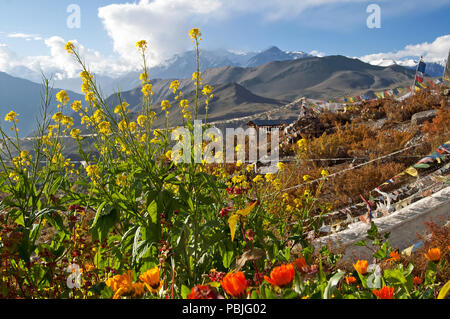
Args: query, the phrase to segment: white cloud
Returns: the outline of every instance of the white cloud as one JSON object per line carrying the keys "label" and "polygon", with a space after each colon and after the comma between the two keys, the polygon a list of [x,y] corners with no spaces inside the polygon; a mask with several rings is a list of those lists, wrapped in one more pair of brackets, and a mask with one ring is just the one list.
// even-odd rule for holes
{"label": "white cloud", "polygon": [[41,36],[33,34],[19,33],[11,33],[6,36],[9,38],[15,38],[24,39],[28,41],[34,40],[38,41],[43,39]]}
{"label": "white cloud", "polygon": [[223,6],[220,0],[156,0],[152,2],[143,0],[138,3],[114,4],[99,8],[98,15],[101,19],[109,35],[113,39],[114,50],[131,63],[139,63],[139,57],[135,45],[138,40],[147,40],[149,44],[150,65],[160,63],[175,53],[183,51],[187,48],[190,42],[188,31],[199,22],[217,16]]}
{"label": "white cloud", "polygon": [[326,56],[326,53],[319,51],[315,50],[311,50],[313,51],[309,52],[309,54],[315,56],[319,57],[323,57]]}
{"label": "white cloud", "polygon": [[[57,79],[70,78],[77,77],[81,69],[73,57],[65,51],[66,40],[58,36],[53,36],[43,41],[49,50],[49,55],[21,57],[5,45],[0,45],[0,71],[7,72],[14,74],[25,72],[30,74],[35,73],[34,75],[39,79],[42,71],[48,76],[52,75]],[[103,56],[97,51],[86,48],[75,40],[71,40],[76,46],[79,51],[81,56],[86,60],[91,71],[95,73],[113,76],[118,76],[132,70],[130,66],[120,59],[113,57],[107,57]]]}
{"label": "white cloud", "polygon": [[418,58],[421,56],[423,56],[424,61],[431,62],[441,62],[447,58],[450,47],[450,35],[445,35],[437,38],[431,43],[427,42],[412,45],[408,45],[404,48],[395,52],[378,53],[374,54],[367,55],[360,57],[360,60],[373,64],[382,65],[386,64],[389,60],[393,61],[411,58]]}

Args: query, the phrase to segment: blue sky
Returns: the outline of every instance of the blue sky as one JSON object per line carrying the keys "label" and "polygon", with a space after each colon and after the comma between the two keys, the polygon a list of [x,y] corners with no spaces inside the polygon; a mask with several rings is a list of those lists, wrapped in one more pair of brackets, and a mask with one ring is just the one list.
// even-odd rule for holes
{"label": "blue sky", "polygon": [[[190,28],[199,27],[203,34],[202,47],[206,49],[222,48],[245,51],[262,50],[274,44],[284,50],[316,51],[326,55],[340,54],[352,57],[364,57],[368,60],[375,59],[403,58],[409,55],[423,54],[431,60],[444,59],[450,47],[450,0],[414,0],[407,1],[389,0],[371,1],[355,0],[141,0],[132,1],[76,0],[0,0],[0,72],[22,64],[31,69],[38,67],[51,70],[64,69],[68,63],[65,57],[60,56],[62,43],[74,40],[85,49],[87,59],[91,57],[99,72],[107,68],[108,63],[116,65],[110,69],[118,72],[125,71],[124,64],[134,62],[136,58],[134,44],[137,39],[145,38],[150,42],[151,58],[156,64],[176,53],[192,47],[187,34]],[[370,3],[376,3],[381,9],[381,28],[371,29],[367,27],[366,20],[369,15],[365,10]],[[81,13],[81,28],[68,29],[66,21],[69,15],[66,8],[72,4],[80,5]],[[71,74],[72,68],[66,67],[67,74]]]}

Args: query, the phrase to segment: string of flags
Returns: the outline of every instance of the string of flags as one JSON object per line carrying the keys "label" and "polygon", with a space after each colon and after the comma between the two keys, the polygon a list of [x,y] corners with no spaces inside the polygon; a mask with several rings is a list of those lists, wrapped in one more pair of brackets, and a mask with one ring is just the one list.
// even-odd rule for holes
{"label": "string of flags", "polygon": [[441,145],[431,154],[423,158],[397,175],[388,180],[376,188],[378,191],[383,185],[393,184],[401,176],[407,174],[414,177],[418,177],[419,173],[417,169],[428,169],[436,162],[440,165],[444,160],[444,154],[450,154],[450,140]]}
{"label": "string of flags", "polygon": [[[348,97],[337,98],[333,98],[327,101],[322,101],[316,100],[315,103],[319,105],[324,104],[330,104],[337,103],[342,104],[347,103],[351,104],[360,102],[364,101],[368,101],[401,95],[405,94],[412,91],[412,86],[407,86],[405,87],[399,87],[392,89],[363,94],[363,95]],[[422,88],[435,88],[437,84],[443,83],[441,79],[430,80],[426,81],[418,75],[416,77],[416,82]]]}

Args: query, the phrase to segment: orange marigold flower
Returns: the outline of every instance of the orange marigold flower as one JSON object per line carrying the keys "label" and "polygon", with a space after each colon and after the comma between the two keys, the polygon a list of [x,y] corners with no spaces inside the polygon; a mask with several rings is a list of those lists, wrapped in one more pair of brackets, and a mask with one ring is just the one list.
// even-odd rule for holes
{"label": "orange marigold flower", "polygon": [[419,277],[415,276],[413,279],[413,283],[416,285],[420,285],[422,283],[422,279]]}
{"label": "orange marigold flower", "polygon": [[133,291],[133,287],[132,278],[133,278],[131,269],[130,271],[129,269],[127,274],[117,275],[107,279],[105,282],[107,286],[111,287],[115,293],[113,297],[113,299],[117,299],[122,295],[129,293]]}
{"label": "orange marigold flower", "polygon": [[396,251],[391,251],[390,255],[388,256],[392,257],[387,260],[387,261],[391,262],[392,261],[399,262],[400,260],[400,256],[398,252]]}
{"label": "orange marigold flower", "polygon": [[245,278],[245,275],[240,271],[236,272],[227,274],[221,281],[221,285],[224,290],[230,295],[234,297],[239,297],[243,295],[247,288],[247,282]]}
{"label": "orange marigold flower", "polygon": [[380,290],[375,289],[371,292],[379,298],[377,299],[393,299],[394,295],[394,287],[383,286]]}
{"label": "orange marigold flower", "polygon": [[139,276],[139,279],[143,281],[145,285],[145,286],[150,292],[155,293],[159,291],[162,287],[162,282],[160,279],[160,271],[158,267],[157,266],[153,268],[146,271],[146,272]]}
{"label": "orange marigold flower", "polygon": [[354,267],[359,274],[363,275],[367,273],[368,263],[368,261],[364,260],[359,260],[355,263],[357,264],[353,264]]}
{"label": "orange marigold flower", "polygon": [[264,279],[272,285],[280,287],[285,286],[291,283],[295,276],[294,267],[292,264],[283,264],[283,265],[276,267],[272,270],[270,274],[270,278],[264,275]]}
{"label": "orange marigold flower", "polygon": [[144,295],[145,291],[145,287],[144,283],[138,282],[133,284],[133,288],[134,294],[133,292],[133,297],[140,297],[140,296]]}
{"label": "orange marigold flower", "polygon": [[306,262],[304,257],[301,257],[292,262],[292,263],[295,269],[299,271],[303,271],[307,270],[307,267]]}
{"label": "orange marigold flower", "polygon": [[438,248],[430,248],[427,253],[424,254],[427,259],[434,262],[439,261],[441,254],[440,249]]}
{"label": "orange marigold flower", "polygon": [[348,285],[355,283],[358,280],[354,277],[352,276],[349,276],[345,277],[345,280]]}
{"label": "orange marigold flower", "polygon": [[216,290],[212,287],[208,285],[197,285],[190,290],[192,291],[188,294],[187,299],[218,299],[218,294]]}

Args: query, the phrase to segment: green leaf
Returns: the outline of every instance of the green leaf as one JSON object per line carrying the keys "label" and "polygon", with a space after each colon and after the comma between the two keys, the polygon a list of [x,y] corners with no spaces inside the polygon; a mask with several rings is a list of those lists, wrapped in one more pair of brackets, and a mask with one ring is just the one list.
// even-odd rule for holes
{"label": "green leaf", "polygon": [[340,280],[345,274],[345,272],[340,270],[338,270],[338,272],[333,275],[328,282],[328,283],[324,291],[323,296],[324,299],[330,299],[338,284]]}
{"label": "green leaf", "polygon": [[386,281],[393,285],[402,285],[406,284],[407,280],[404,275],[402,270],[398,269],[385,269],[384,272],[384,277]]}
{"label": "green leaf", "polygon": [[357,242],[353,245],[358,246],[366,246],[367,244],[365,240],[362,240]]}
{"label": "green leaf", "polygon": [[187,299],[188,294],[191,292],[191,289],[188,287],[184,285],[182,285],[181,288],[181,295],[183,299]]}
{"label": "green leaf", "polygon": [[389,246],[389,242],[387,239],[386,241],[380,248],[373,256],[378,259],[385,259],[387,257],[388,253]]}

